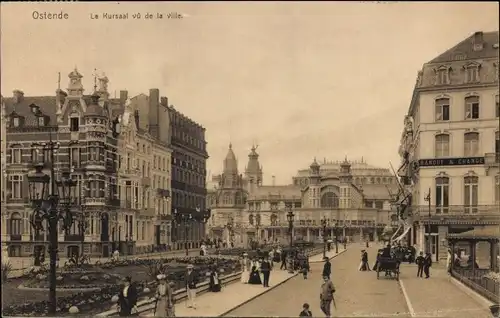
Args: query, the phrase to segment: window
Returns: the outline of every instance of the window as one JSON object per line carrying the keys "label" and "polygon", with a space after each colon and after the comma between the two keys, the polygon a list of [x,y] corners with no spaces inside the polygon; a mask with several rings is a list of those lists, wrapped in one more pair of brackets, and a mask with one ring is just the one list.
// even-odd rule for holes
{"label": "window", "polygon": [[479,119],[479,97],[477,96],[470,96],[465,99],[465,119]]}
{"label": "window", "polygon": [[16,164],[21,163],[22,157],[22,149],[19,147],[21,146],[13,146],[11,150],[11,163]]}
{"label": "window", "polygon": [[89,147],[89,161],[100,161],[100,149],[97,147]]}
{"label": "window", "polygon": [[337,195],[335,193],[331,192],[327,192],[321,196],[321,207],[331,207],[329,208],[339,207],[339,199]]}
{"label": "window", "polygon": [[40,150],[37,148],[40,147],[36,145],[32,145],[31,152],[31,161],[34,163],[36,163],[43,160],[40,155]]}
{"label": "window", "polygon": [[22,192],[22,187],[23,177],[20,175],[11,175],[10,177],[12,198],[15,199],[19,199],[23,197]]}
{"label": "window", "polygon": [[80,166],[80,148],[75,146],[74,146],[70,148],[70,160],[72,167],[76,168]]}
{"label": "window", "polygon": [[441,66],[436,72],[436,85],[445,85],[449,84],[449,68],[444,66]]}
{"label": "window", "polygon": [[73,132],[78,132],[79,130],[79,118],[77,117],[71,117],[70,120],[70,131]]}
{"label": "window", "polygon": [[500,154],[500,133],[498,130],[495,134],[495,154],[496,152],[498,158],[499,155],[497,154]]}
{"label": "window", "polygon": [[38,117],[38,126],[44,126],[45,124],[45,118],[43,117]]}
{"label": "window", "polygon": [[376,208],[381,210],[382,208],[383,210],[383,201],[375,201],[375,206]]}
{"label": "window", "polygon": [[449,178],[447,177],[439,177],[435,179],[436,183],[436,193],[435,197],[436,213],[448,213],[449,205]]}
{"label": "window", "polygon": [[474,176],[468,176],[464,178],[464,205],[465,213],[478,213],[478,177]]}
{"label": "window", "polygon": [[464,156],[471,157],[477,156],[479,153],[479,133],[475,132],[464,133]]}
{"label": "window", "polygon": [[20,123],[20,121],[18,117],[14,117],[13,120],[13,126],[15,127],[19,127]]}
{"label": "window", "polygon": [[495,111],[496,117],[500,117],[500,108],[499,95],[496,95],[495,98]]}
{"label": "window", "polygon": [[474,83],[479,82],[479,65],[468,65],[465,69],[466,78],[465,79],[467,83]]}
{"label": "window", "polygon": [[22,218],[20,214],[16,212],[15,212],[11,215],[10,222],[10,234],[13,235],[22,235]]}
{"label": "window", "polygon": [[445,157],[450,155],[449,149],[450,137],[449,135],[445,134],[440,134],[435,136],[435,157],[439,158],[440,157]]}
{"label": "window", "polygon": [[498,176],[495,176],[495,201],[496,203],[500,203],[500,175],[496,175]]}
{"label": "window", "polygon": [[447,98],[440,98],[435,101],[435,105],[436,121],[446,121],[450,120],[450,100]]}

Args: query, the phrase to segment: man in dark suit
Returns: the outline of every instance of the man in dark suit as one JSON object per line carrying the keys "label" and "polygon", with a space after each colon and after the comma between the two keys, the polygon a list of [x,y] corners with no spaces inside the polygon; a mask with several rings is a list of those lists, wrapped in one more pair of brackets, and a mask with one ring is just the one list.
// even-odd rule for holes
{"label": "man in dark suit", "polygon": [[330,261],[328,257],[324,257],[323,259],[325,262],[323,269],[322,276],[324,277],[328,277],[328,279],[330,279],[331,271],[331,265]]}
{"label": "man in dark suit", "polygon": [[287,252],[282,250],[280,257],[281,255],[281,264],[280,269],[283,270],[283,269],[286,270],[287,268],[287,263],[286,265],[287,257]]}
{"label": "man in dark suit", "polygon": [[415,262],[417,265],[417,277],[422,277],[424,264],[424,259],[423,252],[420,252],[418,257],[416,258]]}
{"label": "man in dark suit", "polygon": [[261,271],[263,274],[263,286],[265,287],[269,287],[269,281],[271,269],[271,265],[268,259],[268,257],[265,257],[261,263],[260,267]]}
{"label": "man in dark suit", "polygon": [[124,287],[119,295],[119,306],[120,310],[119,315],[122,316],[130,316],[132,309],[136,306],[138,295],[136,287],[132,284],[131,277],[126,276],[124,283]]}
{"label": "man in dark suit", "polygon": [[426,253],[426,255],[424,259],[423,270],[426,276],[425,278],[428,279],[430,276],[430,268],[432,265],[431,253]]}

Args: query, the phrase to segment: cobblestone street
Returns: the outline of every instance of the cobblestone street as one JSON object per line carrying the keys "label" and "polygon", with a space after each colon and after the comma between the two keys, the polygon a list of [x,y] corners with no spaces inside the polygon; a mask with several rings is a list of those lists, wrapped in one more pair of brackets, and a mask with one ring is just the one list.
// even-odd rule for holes
{"label": "cobblestone street", "polygon": [[[337,308],[332,310],[332,315],[336,317],[357,316],[389,316],[410,317],[404,297],[397,281],[385,279],[377,280],[374,272],[359,272],[358,268],[362,246],[357,244],[349,245],[346,252],[332,260],[332,279],[337,290],[336,295],[336,304]],[[294,278],[282,285],[227,314],[226,317],[249,316],[298,316],[303,303],[309,302],[314,316],[323,316],[319,306],[319,292],[321,281],[322,262],[311,265],[312,272],[308,280],[304,280],[301,275]],[[372,247],[368,249],[371,266],[373,265],[376,249]]]}

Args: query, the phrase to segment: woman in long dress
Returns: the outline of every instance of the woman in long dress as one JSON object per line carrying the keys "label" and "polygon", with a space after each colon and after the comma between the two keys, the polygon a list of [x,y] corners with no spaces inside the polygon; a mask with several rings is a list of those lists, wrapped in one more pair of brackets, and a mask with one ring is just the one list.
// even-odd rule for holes
{"label": "woman in long dress", "polygon": [[262,282],[259,271],[259,265],[257,261],[258,260],[254,260],[251,265],[251,268],[250,277],[248,281],[249,284],[262,285]]}
{"label": "woman in long dress", "polygon": [[213,268],[210,273],[210,279],[209,283],[210,291],[213,292],[220,292],[221,290],[221,286],[218,273],[216,268]]}
{"label": "woman in long dress", "polygon": [[156,297],[156,304],[154,314],[155,317],[175,317],[175,312],[172,287],[167,283],[165,274],[161,274],[156,277],[159,281],[159,285],[158,285],[155,297]]}
{"label": "woman in long dress", "polygon": [[244,252],[243,257],[241,260],[241,269],[242,267],[241,281],[242,283],[247,284],[249,280],[250,276],[249,269],[248,254]]}

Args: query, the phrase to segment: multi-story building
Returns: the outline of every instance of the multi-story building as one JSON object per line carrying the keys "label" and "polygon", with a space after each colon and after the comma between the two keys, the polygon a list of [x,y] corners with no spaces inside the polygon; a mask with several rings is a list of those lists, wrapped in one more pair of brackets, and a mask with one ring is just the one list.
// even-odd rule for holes
{"label": "multi-story building", "polygon": [[[7,133],[6,129],[7,125],[6,111],[3,96],[0,96],[0,136],[1,140],[0,157],[0,174],[0,208],[2,212],[2,220],[4,219],[4,213],[8,213],[5,204],[5,200],[6,180],[6,159]],[[2,242],[4,241],[7,228],[7,223],[2,221],[1,225],[1,238]],[[7,255],[7,247],[2,244],[2,255]]]}
{"label": "multi-story building", "polygon": [[160,249],[170,244],[170,215],[168,208],[170,197],[170,169],[169,165],[171,158],[169,124],[169,118],[165,101],[161,103],[158,89],[151,89],[149,95],[141,94],[129,99],[127,91],[120,91],[121,107],[114,110],[119,116],[122,128],[119,146],[120,150],[119,189],[122,212],[113,234],[118,237],[120,249],[126,253],[142,253]]}
{"label": "multi-story building", "polygon": [[[27,256],[34,253],[46,251],[48,243],[47,231],[35,234],[29,222],[32,211],[29,202],[27,174],[33,171],[33,165],[42,162],[45,166],[45,173],[49,173],[49,168],[54,167],[58,176],[62,171],[71,171],[71,177],[76,181],[80,199],[72,209],[75,214],[81,213],[86,216],[83,221],[87,226],[84,234],[79,231],[79,218],[75,218],[73,226],[68,234],[61,232],[59,236],[59,248],[62,252],[62,257],[83,251],[87,254],[107,256],[111,253],[110,232],[110,221],[115,218],[119,209],[117,187],[117,137],[119,133],[118,122],[110,113],[111,102],[107,97],[107,78],[101,78],[94,88],[94,93],[90,96],[83,93],[82,76],[76,69],[69,74],[69,85],[66,92],[58,88],[54,96],[27,97],[21,90],[14,90],[13,97],[4,99],[7,114],[6,199],[5,209],[2,209],[2,224],[6,224],[5,232],[2,227],[2,243],[7,245],[10,256]],[[44,150],[44,144],[50,140],[57,141],[60,145],[52,162],[48,151]]]}
{"label": "multi-story building", "polygon": [[499,36],[498,32],[477,32],[425,64],[419,73],[405,121],[400,150],[400,155],[409,163],[408,168],[403,174],[405,183],[411,187],[413,224],[411,240],[419,246],[421,250],[428,246],[435,260],[446,259],[446,233],[459,233],[479,226],[498,227],[500,223],[499,205],[500,197],[499,155],[500,151],[499,132],[499,116],[500,112],[498,82]]}
{"label": "multi-story building", "polygon": [[208,203],[211,208],[212,215],[209,221],[210,235],[227,241],[233,240],[235,244],[246,244],[251,240],[267,241],[288,240],[288,224],[286,214],[291,209],[294,214],[294,237],[311,241],[322,240],[321,220],[326,219],[328,223],[328,236],[344,237],[350,240],[378,240],[384,227],[389,224],[391,193],[395,193],[397,185],[395,178],[388,170],[370,166],[365,162],[350,162],[346,159],[341,162],[329,162],[325,161],[321,166],[315,159],[308,170],[301,170],[290,185],[262,185],[263,169],[259,162],[256,147],[252,147],[244,176],[238,173],[238,164],[231,144],[223,164],[223,174],[213,177],[214,184],[212,189],[208,189]]}
{"label": "multi-story building", "polygon": [[177,110],[172,106],[168,107],[170,117],[171,129],[171,145],[173,150],[171,163],[172,211],[177,217],[175,228],[172,233],[172,237],[178,247],[182,245],[189,247],[197,247],[204,236],[205,231],[204,226],[204,217],[207,212],[206,203],[206,163],[208,156],[206,147],[207,143],[205,137],[205,128],[184,115]]}

